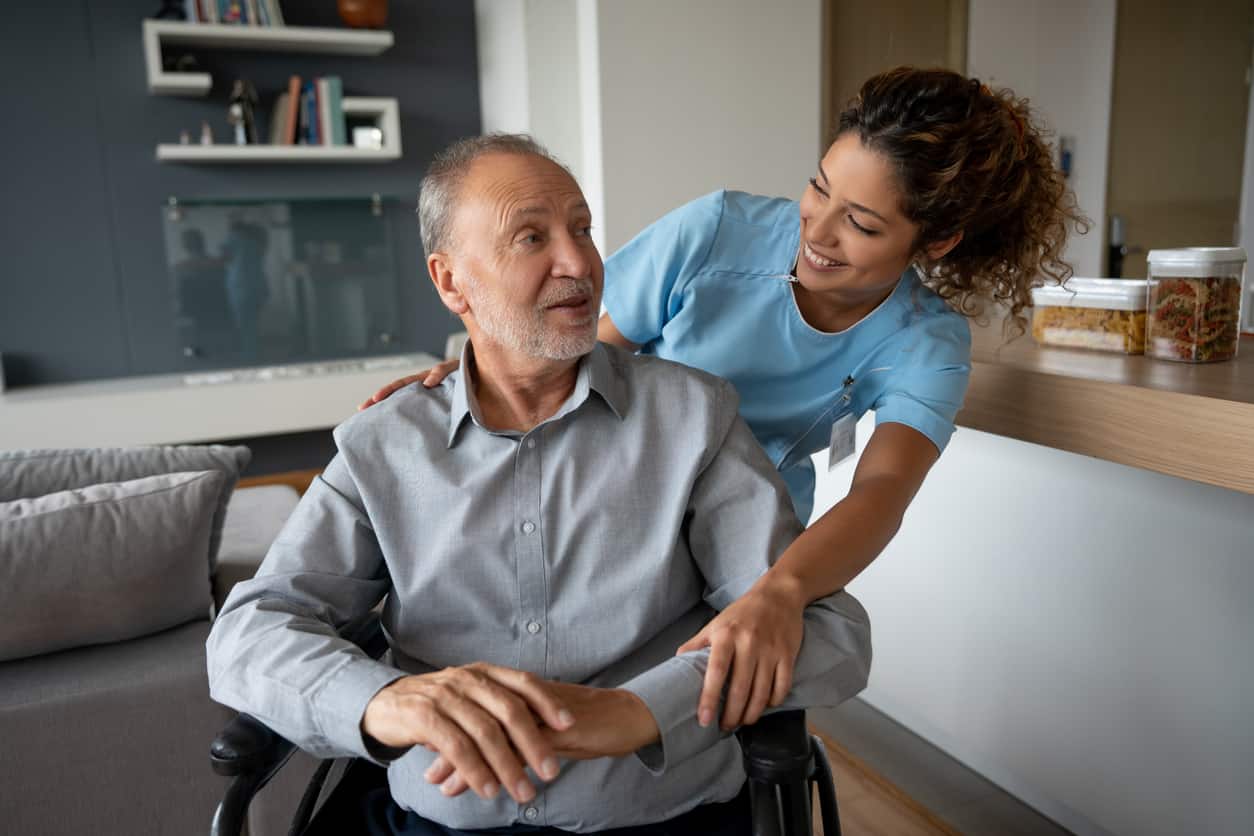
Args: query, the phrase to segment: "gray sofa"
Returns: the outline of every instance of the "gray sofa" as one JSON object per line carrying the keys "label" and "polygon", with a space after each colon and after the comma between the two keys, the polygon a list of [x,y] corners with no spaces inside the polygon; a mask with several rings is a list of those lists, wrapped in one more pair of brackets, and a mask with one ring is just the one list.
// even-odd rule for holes
{"label": "gray sofa", "polygon": [[[0,830],[10,834],[204,834],[226,783],[209,770],[208,744],[234,714],[209,700],[204,649],[213,613],[235,581],[251,576],[298,498],[295,489],[280,485],[233,490],[249,451],[239,447],[153,447],[118,450],[61,450],[0,453],[0,661]],[[253,836],[284,833],[309,768],[299,767],[259,797],[249,823]]]}

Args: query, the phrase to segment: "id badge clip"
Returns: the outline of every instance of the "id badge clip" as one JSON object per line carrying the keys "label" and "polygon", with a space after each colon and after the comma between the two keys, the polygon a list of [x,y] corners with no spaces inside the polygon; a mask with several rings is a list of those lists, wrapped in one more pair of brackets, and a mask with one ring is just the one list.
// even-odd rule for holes
{"label": "id badge clip", "polygon": [[[829,443],[829,452],[828,471],[830,472],[838,465],[853,455],[856,449],[856,437],[857,417],[851,412],[843,415],[833,423]],[[848,405],[851,400],[850,390],[855,380],[850,376],[845,379],[842,389],[841,400],[843,404]]]}

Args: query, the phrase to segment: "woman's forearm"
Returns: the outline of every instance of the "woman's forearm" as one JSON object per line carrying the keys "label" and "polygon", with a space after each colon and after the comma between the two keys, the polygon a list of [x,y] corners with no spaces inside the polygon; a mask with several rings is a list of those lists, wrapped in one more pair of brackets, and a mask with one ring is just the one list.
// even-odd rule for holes
{"label": "woman's forearm", "polygon": [[880,554],[898,530],[913,493],[891,477],[866,480],[854,486],[847,495],[810,526],[788,547],[775,565],[757,584],[760,589],[781,595],[798,607],[842,589]]}

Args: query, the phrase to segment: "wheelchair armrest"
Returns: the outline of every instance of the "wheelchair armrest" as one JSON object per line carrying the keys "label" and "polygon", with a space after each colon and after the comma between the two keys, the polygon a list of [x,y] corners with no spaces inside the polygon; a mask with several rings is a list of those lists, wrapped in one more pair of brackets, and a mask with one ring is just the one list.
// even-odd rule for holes
{"label": "wheelchair armrest", "polygon": [[210,760],[214,773],[226,777],[232,777],[269,771],[291,753],[293,745],[256,719],[246,714],[240,714],[219,733],[210,745]]}
{"label": "wheelchair armrest", "polygon": [[750,780],[770,784],[784,784],[807,780],[813,768],[811,741],[806,726],[804,710],[789,710],[766,715],[753,725],[742,727],[737,734],[742,750],[744,768]]}
{"label": "wheelchair armrest", "polygon": [[[239,714],[219,734],[210,745],[210,761],[214,772],[225,777],[266,774],[286,759],[294,749],[294,745],[256,719],[246,714]],[[387,649],[387,641],[377,614],[372,612],[362,619],[347,626],[343,631],[342,636],[357,645],[372,658],[379,658]]]}

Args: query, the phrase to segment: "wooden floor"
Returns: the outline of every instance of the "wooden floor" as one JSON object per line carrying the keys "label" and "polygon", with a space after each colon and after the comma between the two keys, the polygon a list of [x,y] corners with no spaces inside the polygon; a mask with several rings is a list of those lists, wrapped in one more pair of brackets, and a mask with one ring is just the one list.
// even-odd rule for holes
{"label": "wooden floor", "polygon": [[[842,836],[957,836],[958,832],[947,825],[868,766],[823,734],[811,729],[824,743],[831,764],[836,785]],[[816,823],[815,834],[822,834],[821,823]]]}

